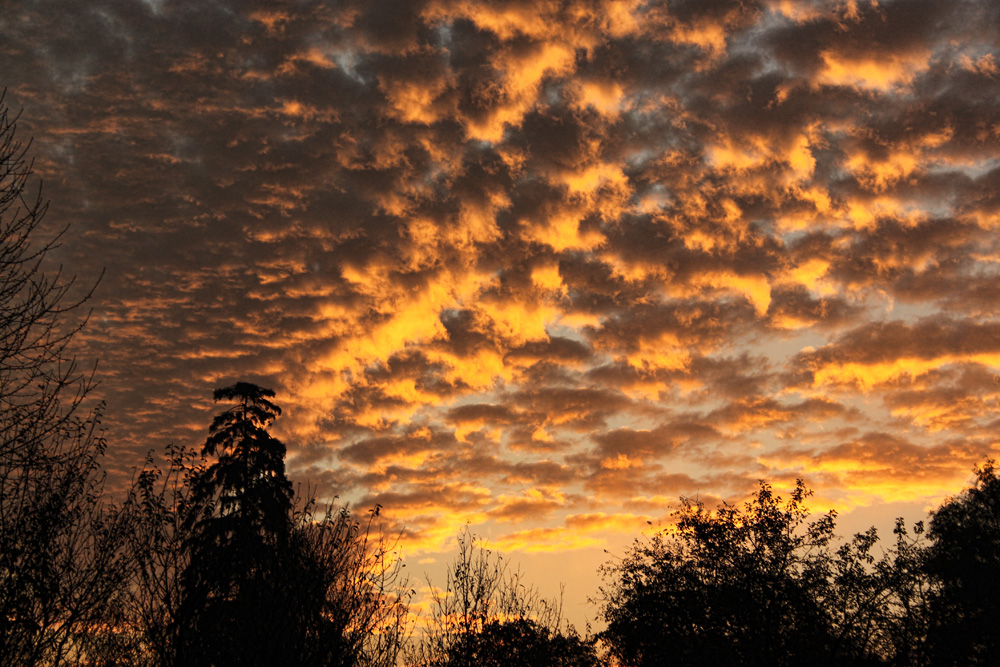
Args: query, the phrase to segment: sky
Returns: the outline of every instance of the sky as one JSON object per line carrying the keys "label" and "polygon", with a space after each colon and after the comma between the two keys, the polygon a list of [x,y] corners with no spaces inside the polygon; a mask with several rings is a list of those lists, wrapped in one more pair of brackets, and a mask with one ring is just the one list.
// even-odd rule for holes
{"label": "sky", "polygon": [[677,509],[679,496],[738,503],[764,478],[786,493],[800,476],[814,492],[812,510],[836,509],[856,531],[905,511],[913,520],[970,481],[972,465],[997,454],[1000,388],[1000,5],[988,0],[760,1],[185,0],[0,0],[0,81],[44,183],[49,231],[70,225],[52,259],[85,288],[101,276],[88,325],[75,341],[82,362],[97,360],[111,484],[123,484],[148,451],[203,442],[213,414],[212,389],[245,380],[273,388],[284,413],[272,431],[288,445],[290,475],[359,509],[379,504],[402,535],[411,575],[447,562],[463,524],[514,556],[544,590],[565,581],[572,617],[597,590],[596,565]]}

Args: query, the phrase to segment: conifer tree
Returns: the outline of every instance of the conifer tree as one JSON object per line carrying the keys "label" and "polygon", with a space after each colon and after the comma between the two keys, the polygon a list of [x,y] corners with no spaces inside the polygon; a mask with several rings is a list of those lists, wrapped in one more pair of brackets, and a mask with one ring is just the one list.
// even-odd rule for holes
{"label": "conifer tree", "polygon": [[181,578],[184,593],[178,615],[178,663],[192,665],[252,664],[281,664],[291,649],[289,636],[280,631],[281,621],[288,617],[279,574],[293,570],[298,563],[289,562],[293,489],[284,472],[285,446],[266,430],[281,410],[269,400],[275,392],[249,383],[242,382],[214,391],[215,400],[234,400],[236,405],[216,415],[202,453],[209,462],[192,475],[191,504],[185,527],[190,561]]}
{"label": "conifer tree", "polygon": [[[399,565],[382,540],[372,540],[371,522],[365,530],[344,508],[316,517],[312,499],[298,505],[284,467],[285,446],[266,430],[282,410],[271,401],[275,392],[247,382],[216,390],[214,399],[234,401],[234,405],[215,417],[199,463],[188,470],[181,455],[163,479],[184,481],[171,504],[152,488],[158,472],[143,473],[136,496],[142,506],[152,508],[149,522],[175,530],[174,535],[152,533],[156,547],[148,551],[157,561],[147,563],[145,581],[167,582],[156,590],[169,591],[174,580],[178,593],[172,596],[140,595],[142,608],[156,611],[146,618],[171,620],[172,627],[166,633],[148,622],[143,630],[158,664],[197,667],[293,665],[335,667],[339,665],[393,665],[407,628],[405,582],[397,578]],[[157,563],[179,563],[179,571],[173,574]],[[172,520],[170,506],[176,505],[180,520]]]}

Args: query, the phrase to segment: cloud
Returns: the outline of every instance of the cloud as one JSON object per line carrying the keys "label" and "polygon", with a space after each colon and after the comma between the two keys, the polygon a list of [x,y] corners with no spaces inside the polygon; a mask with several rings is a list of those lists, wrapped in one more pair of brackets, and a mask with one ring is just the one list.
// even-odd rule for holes
{"label": "cloud", "polygon": [[762,477],[786,482],[803,475],[826,497],[849,506],[920,496],[930,501],[957,490],[975,459],[995,451],[1000,197],[996,5],[980,0],[949,5],[923,0],[875,2],[586,2],[271,2],[265,11],[232,2],[78,3],[32,0],[0,18],[0,49],[8,91],[52,202],[44,233],[72,225],[53,259],[87,286],[106,268],[78,351],[81,361],[98,359],[113,484],[121,486],[146,451],[171,443],[200,444],[212,417],[211,389],[242,379],[274,387],[285,410],[274,431],[290,446],[289,470],[362,507],[378,502],[400,522],[420,553],[433,554],[466,522],[501,527],[503,547],[570,550],[633,534],[682,494],[739,499]]}
{"label": "cloud", "polygon": [[1000,365],[1000,328],[994,323],[978,323],[935,318],[921,320],[913,324],[897,321],[875,323],[861,326],[821,349],[800,353],[793,364],[804,369],[813,386],[851,384],[863,390],[905,379],[912,381],[931,371],[951,364],[972,363],[993,367]]}

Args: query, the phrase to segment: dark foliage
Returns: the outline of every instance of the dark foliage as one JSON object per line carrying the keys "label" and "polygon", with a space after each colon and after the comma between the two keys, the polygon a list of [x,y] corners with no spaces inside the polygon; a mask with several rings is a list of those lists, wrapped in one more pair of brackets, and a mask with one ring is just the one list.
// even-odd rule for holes
{"label": "dark foliage", "polygon": [[292,487],[284,472],[285,446],[265,430],[280,411],[269,399],[274,393],[246,382],[215,391],[215,398],[236,401],[236,405],[215,417],[202,453],[216,460],[192,474],[192,499],[184,525],[189,561],[181,576],[182,595],[178,612],[177,650],[180,665],[273,664],[293,654],[298,639],[291,625],[308,600],[289,599],[285,592],[302,588],[298,578],[308,576],[308,565],[298,544],[292,539]]}
{"label": "dark foliage", "polygon": [[648,542],[638,542],[624,560],[606,565],[603,572],[611,584],[602,589],[606,630],[599,635],[612,657],[623,665],[699,665],[722,664],[757,665],[821,665],[876,664],[896,659],[895,645],[914,623],[912,607],[917,607],[925,588],[920,583],[918,547],[899,524],[896,548],[878,559],[872,553],[878,538],[873,528],[835,549],[835,513],[829,513],[810,523],[804,503],[808,493],[800,481],[786,503],[763,482],[754,498],[741,508],[725,505],[712,514],[696,501],[684,500],[675,527],[656,534]]}
{"label": "dark foliage", "polygon": [[135,548],[141,561],[133,587],[132,618],[141,641],[132,660],[157,665],[392,665],[406,633],[406,591],[391,544],[374,533],[376,512],[365,526],[354,520],[345,509],[330,508],[318,517],[312,500],[299,507],[284,471],[285,446],[266,431],[281,410],[269,400],[274,392],[251,384],[241,383],[215,392],[216,400],[233,400],[236,404],[216,417],[200,456],[186,449],[172,449],[166,474],[151,465],[140,474],[130,502],[144,518]]}
{"label": "dark foliage", "polygon": [[989,460],[977,470],[974,485],[956,497],[950,499],[934,512],[930,521],[929,534],[932,543],[928,551],[927,570],[934,585],[929,605],[929,619],[928,644],[932,663],[936,665],[1000,665],[1000,637],[997,632],[997,624],[1000,617],[1000,483],[993,460]]}
{"label": "dark foliage", "polygon": [[523,665],[529,667],[597,667],[600,663],[596,654],[593,641],[582,638],[570,628],[564,631],[543,626],[531,619],[517,618],[509,620],[492,620],[487,622],[476,632],[463,635],[457,643],[450,647],[444,663],[450,667],[505,667],[509,665]]}
{"label": "dark foliage", "polygon": [[581,637],[574,628],[563,623],[560,603],[541,599],[535,590],[525,585],[519,572],[509,570],[507,560],[487,549],[466,529],[459,537],[459,553],[448,571],[445,590],[435,596],[431,615],[424,635],[408,656],[407,664],[422,667],[503,667],[507,665],[523,665],[531,667],[595,667],[599,664],[594,639]]}

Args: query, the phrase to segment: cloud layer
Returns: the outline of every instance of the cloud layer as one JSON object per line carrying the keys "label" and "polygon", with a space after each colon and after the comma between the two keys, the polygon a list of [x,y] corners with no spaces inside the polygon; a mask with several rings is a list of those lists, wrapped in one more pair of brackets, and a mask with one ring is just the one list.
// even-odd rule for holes
{"label": "cloud layer", "polygon": [[842,508],[911,499],[937,499],[963,484],[973,463],[997,449],[1000,223],[1000,7],[986,0],[687,2],[590,1],[390,2],[102,0],[84,3],[29,0],[0,16],[0,67],[10,103],[25,110],[20,130],[35,135],[36,170],[45,180],[52,226],[72,225],[58,258],[86,281],[106,266],[81,356],[99,358],[114,462],[124,470],[167,441],[200,443],[212,413],[211,389],[242,378],[274,387],[287,414],[279,424],[295,472],[362,504],[380,503],[430,552],[466,521],[493,525],[501,547],[558,551],[634,534],[683,495],[736,498],[762,477],[782,483],[800,475]]}

